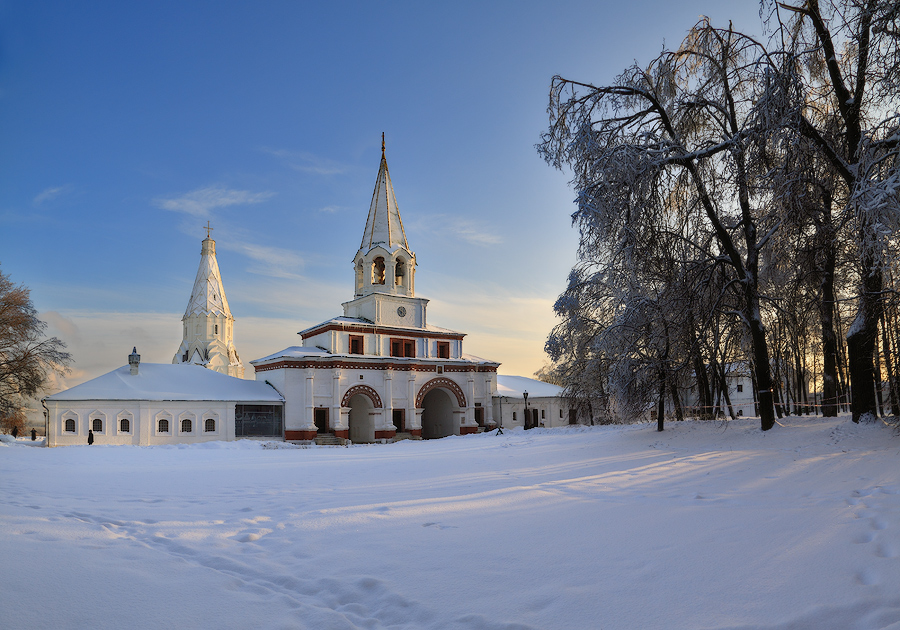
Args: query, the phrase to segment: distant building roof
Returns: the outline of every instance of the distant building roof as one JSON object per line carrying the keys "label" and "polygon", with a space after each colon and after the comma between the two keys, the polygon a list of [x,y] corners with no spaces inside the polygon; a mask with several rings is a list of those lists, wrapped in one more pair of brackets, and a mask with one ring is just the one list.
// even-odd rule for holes
{"label": "distant building roof", "polygon": [[515,398],[522,398],[525,391],[528,391],[530,398],[553,397],[559,397],[563,395],[564,389],[559,386],[533,379],[521,376],[497,375],[497,394],[501,396]]}
{"label": "distant building roof", "polygon": [[57,401],[119,400],[227,401],[244,402],[282,402],[283,398],[276,390],[265,382],[240,379],[216,372],[201,366],[186,364],[164,364],[140,363],[138,375],[132,375],[127,365],[64,391],[48,396],[46,400]]}

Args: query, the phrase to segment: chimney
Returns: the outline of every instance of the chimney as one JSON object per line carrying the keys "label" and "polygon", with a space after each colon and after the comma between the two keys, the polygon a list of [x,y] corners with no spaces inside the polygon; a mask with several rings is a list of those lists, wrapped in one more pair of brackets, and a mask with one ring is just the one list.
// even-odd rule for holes
{"label": "chimney", "polygon": [[128,357],[128,362],[130,367],[130,371],[131,375],[138,375],[139,369],[140,359],[140,355],[136,351],[136,347],[134,347],[132,353]]}

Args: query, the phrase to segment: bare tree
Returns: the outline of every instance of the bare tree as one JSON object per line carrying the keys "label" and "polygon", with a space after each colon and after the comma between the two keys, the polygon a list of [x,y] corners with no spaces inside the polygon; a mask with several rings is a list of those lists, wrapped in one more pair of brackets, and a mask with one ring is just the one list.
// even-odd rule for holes
{"label": "bare tree", "polygon": [[47,338],[45,334],[46,324],[37,317],[37,313],[31,301],[29,289],[21,285],[16,286],[7,275],[0,272],[0,416],[13,416],[21,409],[26,399],[36,396],[42,389],[51,373],[67,373],[71,358],[68,352],[64,352],[65,344],[55,337]]}

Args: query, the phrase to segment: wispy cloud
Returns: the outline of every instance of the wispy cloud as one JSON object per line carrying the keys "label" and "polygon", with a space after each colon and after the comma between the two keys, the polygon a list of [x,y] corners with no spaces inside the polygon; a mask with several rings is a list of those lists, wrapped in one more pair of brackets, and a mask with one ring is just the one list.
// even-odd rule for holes
{"label": "wispy cloud", "polygon": [[52,200],[65,193],[70,189],[70,186],[64,186],[47,188],[34,197],[32,201],[33,205],[38,206],[48,201]]}
{"label": "wispy cloud", "polygon": [[436,214],[425,217],[420,217],[413,221],[405,222],[410,231],[431,234],[438,234],[444,237],[448,236],[457,238],[474,245],[484,246],[502,243],[503,239],[496,229],[489,226],[483,222],[466,218],[454,217],[444,214]]}
{"label": "wispy cloud", "polygon": [[159,208],[205,218],[210,216],[210,211],[216,208],[237,205],[257,204],[265,201],[274,196],[274,192],[265,192],[255,193],[243,190],[236,190],[218,186],[212,186],[194,190],[179,197],[169,198],[160,198],[153,201]]}
{"label": "wispy cloud", "polygon": [[260,151],[274,156],[282,160],[291,168],[297,171],[321,175],[333,175],[345,173],[349,168],[345,165],[327,158],[323,158],[306,152],[300,152],[281,149],[264,148]]}
{"label": "wispy cloud", "polygon": [[302,277],[300,273],[304,265],[304,259],[292,250],[246,242],[236,241],[224,241],[219,244],[222,248],[240,253],[252,260],[255,264],[248,268],[248,272],[275,278],[297,279]]}

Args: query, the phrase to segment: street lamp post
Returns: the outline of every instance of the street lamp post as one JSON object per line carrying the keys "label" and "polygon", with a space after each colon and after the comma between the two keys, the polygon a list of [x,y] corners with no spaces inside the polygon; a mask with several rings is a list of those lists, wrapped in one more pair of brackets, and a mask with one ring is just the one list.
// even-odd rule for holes
{"label": "street lamp post", "polygon": [[528,408],[528,393],[526,389],[523,394],[525,404],[524,417],[524,429],[527,430],[530,428],[530,418]]}

